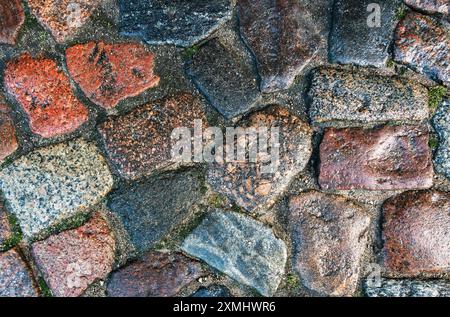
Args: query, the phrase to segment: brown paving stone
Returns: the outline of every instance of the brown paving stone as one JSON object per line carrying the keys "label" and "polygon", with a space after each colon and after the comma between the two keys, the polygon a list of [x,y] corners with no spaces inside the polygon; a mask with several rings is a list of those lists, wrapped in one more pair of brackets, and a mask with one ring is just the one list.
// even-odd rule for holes
{"label": "brown paving stone", "polygon": [[0,202],[0,249],[4,243],[11,238],[12,234],[11,226],[10,225],[6,211],[4,204],[1,199]]}
{"label": "brown paving stone", "polygon": [[85,94],[95,103],[107,109],[114,108],[121,100],[138,95],[148,89],[158,85],[160,78],[153,73],[154,61],[154,54],[147,51],[143,45],[131,43],[119,44],[106,44],[102,42],[89,42],[89,43],[72,46],[66,52],[66,57],[68,69],[72,78],[78,83]]}
{"label": "brown paving stone", "polygon": [[157,252],[152,252],[135,262],[113,273],[108,284],[107,289],[108,295],[114,297],[167,297],[174,296],[184,287],[204,274],[202,271],[200,263],[190,259],[180,254],[169,254]]}
{"label": "brown paving stone", "polygon": [[411,276],[416,276],[423,273],[433,275],[450,274],[450,193],[435,191],[410,191],[394,197],[385,202],[383,206],[383,216],[384,220],[382,237],[384,242],[384,265],[390,273]]}
{"label": "brown paving stone", "polygon": [[34,297],[38,296],[38,293],[33,282],[31,274],[26,264],[16,250],[11,250],[0,254],[0,297]]}
{"label": "brown paving stone", "polygon": [[184,93],[171,97],[150,103],[135,109],[126,115],[118,117],[111,117],[98,127],[110,159],[115,165],[122,176],[128,179],[135,179],[149,175],[158,168],[166,167],[172,164],[171,150],[174,143],[171,138],[172,130],[179,127],[193,128],[195,119],[200,119],[206,124],[204,109],[199,99],[188,93]]}
{"label": "brown paving stone", "polygon": [[0,43],[9,44],[14,45],[20,28],[24,22],[25,17],[22,5],[20,0],[0,0]]}
{"label": "brown paving stone", "polygon": [[13,153],[17,150],[18,146],[14,125],[11,119],[8,106],[5,105],[0,98],[0,163],[7,157]]}
{"label": "brown paving stone", "polygon": [[262,91],[270,91],[289,88],[295,77],[312,58],[317,51],[321,40],[314,19],[308,11],[297,0],[283,0],[279,1],[265,0],[261,1],[241,0],[238,4],[238,10],[241,34],[255,55],[262,81],[261,86]]}
{"label": "brown paving stone", "polygon": [[104,279],[111,270],[114,263],[115,251],[115,239],[106,222],[99,214],[95,214],[87,223],[76,229],[67,231],[54,235],[43,241],[37,242],[32,245],[32,252],[39,270],[43,273],[44,277],[54,296],[63,297],[72,297],[81,295],[91,283],[99,279]]}
{"label": "brown paving stone", "polygon": [[91,17],[95,10],[105,1],[101,0],[28,0],[28,4],[32,12],[37,18],[41,24],[51,31],[52,34],[58,42],[63,42],[74,35]]}
{"label": "brown paving stone", "polygon": [[352,296],[357,289],[358,281],[361,270],[360,263],[367,246],[368,231],[370,219],[362,207],[342,197],[315,192],[309,192],[291,198],[289,219],[291,234],[294,243],[293,266],[300,275],[302,283],[309,289],[322,295],[341,296]]}
{"label": "brown paving stone", "polygon": [[48,138],[72,132],[82,125],[88,118],[88,111],[81,102],[77,100],[72,91],[69,80],[65,74],[58,69],[56,62],[50,59],[42,58],[34,58],[27,54],[23,54],[19,58],[8,63],[5,73],[5,86],[10,94],[16,98],[28,116],[30,123],[31,131],[45,138]]}
{"label": "brown paving stone", "polygon": [[422,10],[431,13],[435,13],[450,14],[450,2],[447,0],[404,0],[405,3],[410,6],[416,9]]}
{"label": "brown paving stone", "polygon": [[370,129],[355,128],[339,129],[331,128],[326,130],[323,140],[320,146],[320,171],[319,182],[322,188],[343,190],[350,189],[385,190],[403,189],[426,188],[432,187],[433,171],[430,150],[428,145],[429,139],[429,133],[426,127],[416,126],[385,126],[380,128]]}

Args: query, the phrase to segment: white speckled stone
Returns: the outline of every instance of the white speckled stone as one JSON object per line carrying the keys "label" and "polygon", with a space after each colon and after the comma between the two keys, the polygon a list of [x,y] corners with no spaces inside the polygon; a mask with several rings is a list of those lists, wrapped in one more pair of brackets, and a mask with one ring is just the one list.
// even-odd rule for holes
{"label": "white speckled stone", "polygon": [[81,213],[100,201],[111,189],[113,184],[112,176],[106,163],[95,145],[80,139],[36,150],[15,161],[0,172],[0,188],[3,192],[10,205],[11,211],[18,219],[25,238],[34,238],[47,229],[71,217]]}
{"label": "white speckled stone", "polygon": [[444,175],[450,180],[450,100],[445,100],[440,106],[437,110],[435,115],[433,119],[433,123],[437,132],[439,136],[439,147],[434,160],[436,171]]}

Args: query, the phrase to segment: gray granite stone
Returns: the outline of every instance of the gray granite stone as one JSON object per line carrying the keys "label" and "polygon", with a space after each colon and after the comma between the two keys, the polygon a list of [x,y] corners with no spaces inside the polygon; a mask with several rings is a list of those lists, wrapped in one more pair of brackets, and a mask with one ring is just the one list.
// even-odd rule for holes
{"label": "gray granite stone", "polygon": [[112,188],[113,180],[106,162],[94,145],[78,138],[78,140],[63,143],[36,150],[22,157],[3,169],[0,173],[0,187],[9,203],[10,210],[18,219],[23,233],[26,238],[31,238],[71,217],[87,211],[91,207],[100,201]]}
{"label": "gray granite stone", "polygon": [[208,214],[201,224],[183,242],[182,249],[189,254],[200,259],[239,282],[253,287],[264,296],[270,296],[275,293],[284,273],[287,255],[285,243],[276,237],[271,230],[252,218],[233,212],[225,212],[216,210]]}
{"label": "gray granite stone", "polygon": [[[355,64],[363,66],[373,66],[380,67],[384,66],[389,57],[389,48],[393,39],[393,35],[395,27],[398,21],[396,16],[402,4],[402,0],[381,0],[377,1],[367,0],[337,0],[334,5],[333,27],[330,40],[330,58],[332,63],[351,64]],[[380,14],[381,22],[379,27],[368,23],[372,21],[371,11],[367,7],[373,3],[378,4],[381,10]]]}
{"label": "gray granite stone", "polygon": [[214,284],[207,287],[203,287],[199,288],[196,292],[191,295],[191,297],[231,297],[231,293],[230,293],[229,289],[222,285],[221,285]]}
{"label": "gray granite stone", "polygon": [[14,248],[4,253],[0,253],[0,297],[35,297],[39,295],[33,281],[30,271],[18,252]]}
{"label": "gray granite stone", "polygon": [[433,124],[435,129],[439,136],[439,146],[434,159],[434,163],[436,171],[444,175],[450,179],[450,101],[445,99],[441,104],[437,110],[433,119]]}
{"label": "gray granite stone", "polygon": [[380,282],[378,285],[371,280],[364,283],[364,288],[365,296],[372,297],[450,297],[450,282],[445,280],[422,280],[400,279],[402,280],[394,279],[389,279],[381,278]]}

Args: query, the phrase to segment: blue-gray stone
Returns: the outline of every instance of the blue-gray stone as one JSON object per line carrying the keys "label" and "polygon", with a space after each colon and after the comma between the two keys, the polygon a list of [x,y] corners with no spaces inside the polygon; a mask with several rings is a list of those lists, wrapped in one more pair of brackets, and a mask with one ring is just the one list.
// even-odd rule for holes
{"label": "blue-gray stone", "polygon": [[449,100],[444,100],[441,104],[437,110],[435,115],[433,119],[433,124],[435,129],[439,136],[439,144],[438,149],[435,156],[434,161],[436,171],[442,174],[450,180],[450,104]]}
{"label": "blue-gray stone", "polygon": [[231,294],[227,287],[220,285],[214,284],[207,287],[202,287],[198,289],[195,293],[190,296],[192,297],[231,297]]}

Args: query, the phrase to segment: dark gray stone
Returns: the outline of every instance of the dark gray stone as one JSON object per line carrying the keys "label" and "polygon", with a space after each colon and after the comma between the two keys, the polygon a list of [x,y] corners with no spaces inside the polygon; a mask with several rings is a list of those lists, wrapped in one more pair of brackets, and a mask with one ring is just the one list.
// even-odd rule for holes
{"label": "dark gray stone", "polygon": [[[402,5],[402,0],[381,0],[377,1],[369,0],[337,0],[334,7],[333,26],[330,41],[330,59],[332,63],[351,64],[355,64],[365,66],[369,65],[379,67],[384,66],[389,57],[389,48],[392,41],[395,27],[397,23],[397,14]],[[373,11],[368,11],[368,5],[372,3],[379,4],[381,9],[381,27],[370,27],[366,21],[372,21],[370,16]]]}
{"label": "dark gray stone", "polygon": [[450,297],[450,282],[445,280],[416,280],[406,279],[402,280],[382,278],[378,285],[371,280],[369,281],[365,280],[364,287],[365,295],[369,297]]}
{"label": "dark gray stone", "polygon": [[120,12],[120,30],[122,34],[127,35],[140,37],[149,44],[172,44],[185,47],[190,46],[205,38],[227,20],[231,18],[232,8],[232,0],[173,0],[169,1],[165,0],[119,0]]}
{"label": "dark gray stone", "polygon": [[435,167],[437,172],[441,173],[450,179],[450,101],[445,99],[441,104],[437,110],[435,115],[433,119],[433,123],[436,130],[439,136],[439,146],[435,156],[434,161]]}
{"label": "dark gray stone", "polygon": [[249,111],[257,102],[261,97],[258,89],[257,76],[249,61],[231,48],[224,46],[218,38],[210,41],[200,49],[188,66],[187,71],[200,91],[204,94],[211,104],[223,115],[228,119],[241,115]]}
{"label": "dark gray stone", "polygon": [[202,185],[200,181],[199,173],[196,169],[177,173],[170,173],[142,182],[136,183],[113,193],[110,198],[108,204],[109,208],[120,217],[127,232],[133,244],[139,253],[148,250],[175,227],[185,220],[194,204],[200,200],[202,196]]}
{"label": "dark gray stone", "polygon": [[224,286],[220,285],[214,284],[207,287],[203,287],[199,288],[196,292],[191,295],[191,297],[231,297],[231,293],[230,293],[229,289]]}

